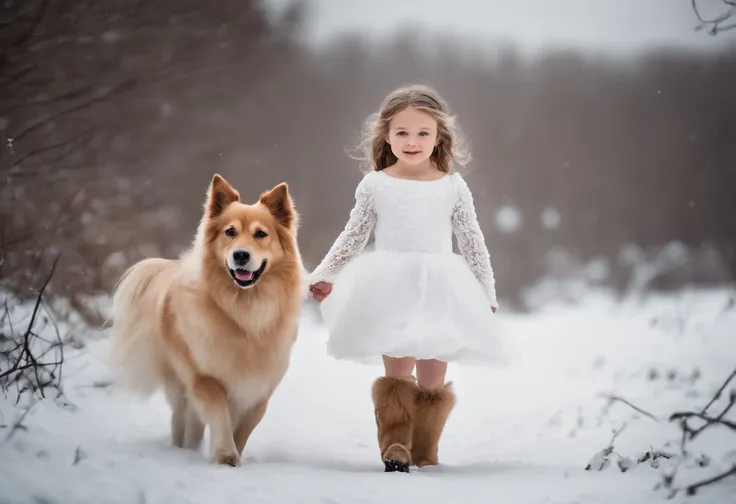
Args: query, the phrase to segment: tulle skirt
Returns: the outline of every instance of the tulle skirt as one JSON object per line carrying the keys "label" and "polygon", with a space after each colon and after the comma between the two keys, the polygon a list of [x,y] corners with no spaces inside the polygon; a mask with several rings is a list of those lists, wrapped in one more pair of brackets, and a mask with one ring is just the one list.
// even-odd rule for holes
{"label": "tulle skirt", "polygon": [[392,357],[413,357],[417,359],[436,359],[468,365],[487,365],[504,368],[509,362],[510,352],[509,338],[493,311],[481,285],[473,274],[462,256],[454,253],[430,253],[375,250],[360,255],[344,266],[335,280],[332,293],[321,304],[321,313],[328,330],[327,352],[335,358],[370,364],[379,364],[383,354]]}

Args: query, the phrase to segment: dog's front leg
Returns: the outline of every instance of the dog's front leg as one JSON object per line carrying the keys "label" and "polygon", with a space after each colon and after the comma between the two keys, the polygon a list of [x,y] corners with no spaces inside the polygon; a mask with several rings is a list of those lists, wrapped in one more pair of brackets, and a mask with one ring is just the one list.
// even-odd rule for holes
{"label": "dog's front leg", "polygon": [[191,392],[194,404],[203,422],[209,426],[211,435],[212,457],[216,463],[237,466],[239,461],[239,454],[236,448],[233,433],[232,423],[229,410],[226,390],[218,380],[210,376],[200,375],[194,378],[191,387]]}
{"label": "dog's front leg", "polygon": [[244,412],[237,423],[234,433],[235,443],[239,454],[241,454],[252,432],[262,419],[265,413],[268,401],[268,399],[264,399]]}

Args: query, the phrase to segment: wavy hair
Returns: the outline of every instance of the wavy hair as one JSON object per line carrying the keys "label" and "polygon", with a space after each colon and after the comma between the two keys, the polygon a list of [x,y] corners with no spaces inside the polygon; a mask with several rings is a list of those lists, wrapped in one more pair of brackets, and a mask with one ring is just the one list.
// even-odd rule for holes
{"label": "wavy hair", "polygon": [[363,171],[380,171],[395,163],[397,159],[385,139],[388,134],[390,122],[394,115],[407,108],[412,108],[427,113],[437,121],[437,135],[438,143],[431,154],[430,159],[438,170],[447,173],[453,172],[455,163],[464,167],[472,159],[468,142],[462,138],[454,116],[450,114],[449,108],[437,91],[427,85],[413,84],[395,90],[385,97],[378,111],[372,114],[365,120],[361,133],[361,140],[357,147],[361,155],[353,157],[360,161]]}

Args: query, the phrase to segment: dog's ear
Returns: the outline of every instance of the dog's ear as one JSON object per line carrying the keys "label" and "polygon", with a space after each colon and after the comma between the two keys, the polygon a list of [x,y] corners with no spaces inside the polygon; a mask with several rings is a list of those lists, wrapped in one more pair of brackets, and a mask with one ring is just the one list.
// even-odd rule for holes
{"label": "dog's ear", "polygon": [[232,203],[240,200],[240,194],[222,177],[218,174],[214,174],[208,192],[208,199],[207,210],[210,217],[215,218],[222,214],[225,208]]}
{"label": "dog's ear", "polygon": [[276,220],[282,225],[290,229],[295,229],[297,222],[297,215],[286,183],[280,183],[269,191],[262,193],[259,199],[260,203],[267,207]]}

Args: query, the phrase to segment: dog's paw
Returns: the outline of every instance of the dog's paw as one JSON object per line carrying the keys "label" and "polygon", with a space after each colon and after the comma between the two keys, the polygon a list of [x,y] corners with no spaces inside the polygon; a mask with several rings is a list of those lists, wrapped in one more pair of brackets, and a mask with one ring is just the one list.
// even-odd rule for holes
{"label": "dog's paw", "polygon": [[239,464],[239,454],[234,450],[222,449],[224,450],[217,450],[214,455],[213,460],[216,463],[220,465],[228,465],[236,468]]}

